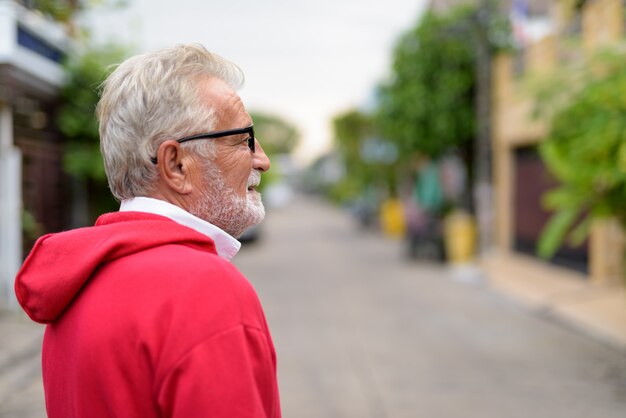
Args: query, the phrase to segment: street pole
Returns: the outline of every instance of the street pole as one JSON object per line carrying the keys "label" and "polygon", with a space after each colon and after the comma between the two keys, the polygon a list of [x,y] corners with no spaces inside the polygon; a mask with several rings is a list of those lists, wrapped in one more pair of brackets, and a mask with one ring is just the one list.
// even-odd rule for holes
{"label": "street pole", "polygon": [[492,5],[490,0],[480,0],[477,12],[475,29],[477,86],[476,99],[477,132],[474,156],[474,206],[476,214],[478,231],[478,246],[479,256],[483,256],[492,247],[493,235],[492,174],[491,131],[491,65],[492,55],[488,33],[492,12]]}

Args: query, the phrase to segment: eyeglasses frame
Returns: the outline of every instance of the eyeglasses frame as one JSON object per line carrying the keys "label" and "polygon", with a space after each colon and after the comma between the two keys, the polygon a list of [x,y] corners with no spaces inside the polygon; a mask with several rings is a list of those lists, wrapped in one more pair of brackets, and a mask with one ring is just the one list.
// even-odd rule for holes
{"label": "eyeglasses frame", "polygon": [[[177,139],[176,142],[181,143],[193,140],[202,139],[214,139],[229,136],[242,134],[247,133],[250,135],[247,139],[248,146],[252,153],[256,152],[255,151],[255,144],[254,125],[250,125],[249,127],[233,129],[217,131],[206,133],[198,134]],[[151,161],[153,164],[157,164],[157,158],[152,156]]]}

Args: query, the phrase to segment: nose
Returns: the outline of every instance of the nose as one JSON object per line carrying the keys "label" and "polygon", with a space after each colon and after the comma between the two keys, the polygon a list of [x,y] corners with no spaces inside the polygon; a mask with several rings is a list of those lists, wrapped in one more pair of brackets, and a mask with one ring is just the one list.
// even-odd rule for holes
{"label": "nose", "polygon": [[257,140],[255,146],[255,151],[253,154],[253,168],[262,172],[267,172],[270,168],[270,162],[269,158],[265,153],[260,144]]}

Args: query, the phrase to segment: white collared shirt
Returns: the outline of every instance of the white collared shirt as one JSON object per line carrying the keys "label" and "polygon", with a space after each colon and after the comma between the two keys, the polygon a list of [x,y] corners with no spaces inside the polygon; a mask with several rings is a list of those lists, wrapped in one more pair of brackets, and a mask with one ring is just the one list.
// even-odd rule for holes
{"label": "white collared shirt", "polygon": [[150,213],[166,217],[180,224],[191,228],[208,237],[214,242],[218,256],[226,259],[230,261],[237,253],[241,247],[241,243],[220,228],[197,217],[191,214],[179,207],[168,202],[157,199],[145,197],[134,197],[134,198],[123,200],[120,207],[120,212],[127,211],[133,211]]}

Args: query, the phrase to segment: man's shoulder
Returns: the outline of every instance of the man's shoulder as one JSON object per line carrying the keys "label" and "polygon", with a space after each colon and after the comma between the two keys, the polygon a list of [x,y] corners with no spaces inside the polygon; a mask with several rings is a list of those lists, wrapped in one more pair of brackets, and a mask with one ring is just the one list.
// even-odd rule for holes
{"label": "man's shoulder", "polygon": [[214,253],[198,247],[184,243],[173,242],[144,250],[116,260],[111,266],[117,273],[134,275],[139,272],[153,283],[172,282],[181,284],[186,283],[202,287],[214,286],[219,282],[227,280],[240,280],[245,278],[233,264]]}
{"label": "man's shoulder", "polygon": [[165,298],[214,298],[218,295],[214,304],[235,303],[245,305],[251,302],[256,303],[257,299],[256,291],[244,275],[229,261],[203,249],[178,243],[171,243],[139,252],[119,260],[113,268],[115,275],[127,276],[128,280],[136,281],[135,286],[155,288],[155,292],[162,291]]}
{"label": "man's shoulder", "polygon": [[263,315],[256,292],[248,281],[234,265],[214,254],[174,244],[157,247],[124,257],[103,267],[90,285],[85,289],[87,298],[81,301],[90,305],[90,309],[99,316],[109,310],[124,312],[124,323],[137,329],[157,329],[165,327],[175,334],[179,340],[194,340],[236,325],[248,325],[258,328],[263,322]]}

